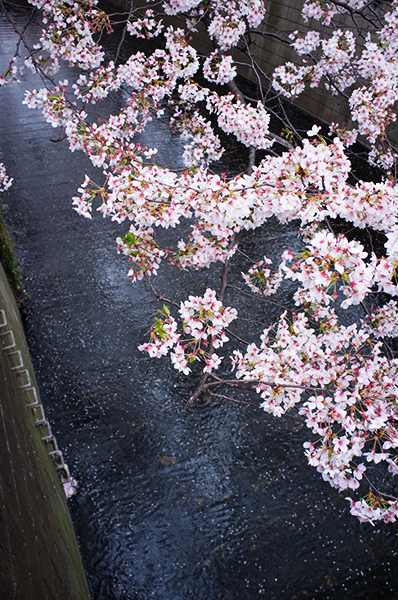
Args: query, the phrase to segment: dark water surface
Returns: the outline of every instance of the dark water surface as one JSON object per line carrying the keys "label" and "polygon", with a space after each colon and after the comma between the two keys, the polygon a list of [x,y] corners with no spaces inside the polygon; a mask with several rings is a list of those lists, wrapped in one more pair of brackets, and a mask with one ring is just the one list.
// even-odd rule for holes
{"label": "dark water surface", "polygon": [[[301,448],[307,432],[290,417],[280,421],[251,406],[215,403],[192,409],[185,403],[195,383],[174,371],[167,360],[154,360],[136,350],[153,322],[154,300],[145,282],[132,285],[126,276],[127,264],[115,253],[115,238],[126,229],[97,215],[90,223],[71,210],[71,198],[87,173],[100,181],[101,176],[81,153],[70,154],[66,142],[52,143],[58,134],[43,122],[42,115],[21,105],[24,90],[39,85],[26,73],[21,84],[0,88],[0,158],[16,181],[4,198],[29,296],[25,308],[28,340],[46,412],[79,489],[70,506],[94,600],[159,600],[340,599],[397,598],[398,586],[396,525],[371,527],[350,516],[347,503],[307,465]],[[207,286],[217,286],[218,270],[184,274],[168,266],[155,281],[160,289],[177,298],[203,293]],[[294,227],[275,228],[273,224],[268,231],[245,240],[244,248],[248,253],[253,245],[264,244],[268,256],[296,243]],[[155,126],[142,142],[147,145],[162,144],[163,160],[174,161],[181,149],[165,128]],[[0,61],[10,54],[15,35],[2,17],[0,23]],[[264,304],[261,317],[268,320],[272,311]]]}

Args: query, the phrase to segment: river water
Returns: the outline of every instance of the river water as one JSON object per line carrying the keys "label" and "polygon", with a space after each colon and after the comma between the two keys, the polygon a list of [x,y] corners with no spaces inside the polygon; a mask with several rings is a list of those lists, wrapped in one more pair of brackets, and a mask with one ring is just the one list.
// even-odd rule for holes
{"label": "river water", "polygon": [[[348,513],[348,504],[307,465],[301,448],[307,432],[291,417],[279,421],[254,407],[227,403],[211,403],[192,409],[185,404],[195,382],[172,369],[167,359],[154,360],[136,350],[153,322],[154,300],[145,282],[132,285],[126,276],[127,263],[115,253],[115,239],[125,228],[96,216],[90,223],[73,212],[70,200],[86,174],[98,179],[98,174],[81,153],[70,154],[66,142],[51,142],[57,135],[38,113],[21,105],[24,90],[38,85],[29,73],[22,75],[20,84],[0,88],[0,158],[16,181],[5,197],[7,222],[11,225],[29,297],[24,304],[24,318],[32,357],[48,418],[72,473],[79,483],[78,493],[69,502],[94,600],[165,600],[338,599],[397,598],[398,585],[396,525],[362,525]],[[168,266],[155,280],[159,289],[177,298],[202,293],[218,276],[216,269],[184,274]],[[253,245],[262,245],[269,256],[297,243],[294,226],[277,227],[273,224],[265,231],[243,241],[243,249],[249,253]],[[165,126],[155,125],[141,143],[160,146],[164,162],[177,161],[181,148]],[[2,16],[0,23],[0,53],[3,59],[9,54],[16,37]],[[273,313],[269,305],[263,305],[257,314],[268,321]],[[237,300],[228,295],[226,303]]]}

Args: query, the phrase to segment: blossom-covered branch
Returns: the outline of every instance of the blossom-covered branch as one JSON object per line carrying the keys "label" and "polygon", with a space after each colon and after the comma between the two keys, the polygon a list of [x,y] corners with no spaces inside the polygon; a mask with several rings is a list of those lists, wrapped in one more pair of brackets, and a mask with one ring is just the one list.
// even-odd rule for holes
{"label": "blossom-covered branch", "polygon": [[[24,104],[41,110],[47,122],[64,131],[72,151],[83,151],[104,174],[104,183],[97,185],[87,175],[72,203],[79,214],[92,219],[94,209],[119,223],[129,222],[128,232],[117,237],[117,249],[129,260],[131,281],[152,280],[166,259],[183,270],[204,268],[220,261],[224,266],[220,291],[209,288],[197,295],[163,304],[141,349],[154,358],[169,355],[174,368],[186,375],[199,369],[199,385],[192,398],[211,390],[224,386],[260,395],[259,407],[279,418],[294,406],[310,431],[304,450],[308,460],[335,489],[350,490],[351,512],[364,521],[394,521],[398,514],[398,502],[385,487],[367,483],[369,463],[385,469],[389,476],[397,475],[398,363],[393,354],[383,354],[385,338],[397,335],[398,305],[391,297],[398,295],[398,188],[395,182],[396,149],[388,137],[389,128],[396,118],[394,105],[398,92],[398,2],[384,3],[378,16],[361,0],[321,2],[305,1],[303,19],[314,18],[327,27],[337,15],[350,20],[329,31],[323,27],[305,34],[278,32],[277,39],[290,44],[300,58],[278,67],[273,75],[262,73],[250,48],[267,14],[262,0],[226,1],[166,0],[163,7],[146,6],[129,10],[123,34],[145,40],[162,36],[161,48],[143,47],[123,61],[107,61],[96,39],[112,25],[93,0],[30,0],[43,14],[43,31],[38,44],[31,48],[24,64],[40,76],[40,87],[26,93]],[[228,266],[239,248],[241,232],[255,232],[272,218],[284,223],[296,220],[300,223],[301,248],[286,249],[275,266],[263,252],[250,258],[242,276],[252,293],[264,299],[289,288],[296,308],[291,317],[283,310],[273,325],[256,332],[246,343],[234,328],[239,321],[238,308],[228,305]],[[328,92],[346,99],[357,126],[353,131],[331,123],[328,136],[316,124],[306,133],[293,131],[282,105],[275,111],[272,103],[301,94],[307,85],[316,88],[322,83]],[[142,148],[136,138],[155,117],[165,119],[184,142],[184,170],[174,171],[156,163],[156,148]],[[261,150],[261,156],[247,173],[229,177],[211,168],[226,154],[221,139],[231,135],[238,147]],[[371,145],[369,160],[385,169],[380,182],[353,181],[348,150],[359,134]],[[260,87],[272,81],[274,87],[259,91],[256,103],[236,87],[237,61],[232,50],[248,55]],[[89,113],[92,106],[117,93],[125,100],[120,109],[98,121]],[[201,21],[214,48],[207,54],[201,53],[190,40]],[[291,131],[287,152],[277,146],[279,132],[271,130],[273,120]],[[355,227],[378,237],[377,252],[365,248],[362,238],[349,232]],[[157,231],[185,225],[173,243],[164,242]],[[69,80],[55,81],[60,59],[73,66]],[[2,82],[16,78],[17,56],[13,56]],[[181,17],[182,23],[164,26],[164,15]],[[0,164],[0,190],[11,184]],[[346,232],[333,231],[335,222],[347,222]],[[224,374],[228,360],[228,353],[236,377]]]}

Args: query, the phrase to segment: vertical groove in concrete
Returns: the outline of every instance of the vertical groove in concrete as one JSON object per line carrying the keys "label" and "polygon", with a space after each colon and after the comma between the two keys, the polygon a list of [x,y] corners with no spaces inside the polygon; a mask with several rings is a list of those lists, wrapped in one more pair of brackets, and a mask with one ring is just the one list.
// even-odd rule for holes
{"label": "vertical groove in concrete", "polygon": [[[33,600],[37,598],[63,600],[88,600],[90,595],[66,501],[60,481],[48,452],[48,446],[42,439],[31,408],[27,406],[31,398],[26,391],[37,387],[16,304],[0,264],[0,308],[2,317],[0,327],[0,550],[0,598],[6,600]],[[23,367],[15,367],[15,357],[11,353],[19,350],[17,365],[23,362]],[[31,385],[27,387],[26,373],[18,375],[27,370]],[[9,341],[15,342],[15,347],[9,348]]]}

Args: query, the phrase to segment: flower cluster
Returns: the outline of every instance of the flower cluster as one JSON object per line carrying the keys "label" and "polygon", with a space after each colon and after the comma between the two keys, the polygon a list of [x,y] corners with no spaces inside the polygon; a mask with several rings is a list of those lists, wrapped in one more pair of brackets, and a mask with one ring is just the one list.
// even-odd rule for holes
{"label": "flower cluster", "polygon": [[230,248],[228,238],[220,240],[215,237],[208,237],[203,234],[198,227],[193,227],[193,231],[190,235],[187,243],[182,240],[178,241],[178,251],[176,261],[183,268],[193,268],[197,269],[207,267],[212,263],[219,261],[223,262],[234,254],[236,247]]}
{"label": "flower cluster", "polygon": [[139,18],[132,22],[130,20],[127,24],[127,30],[130,34],[139,38],[150,38],[158,36],[162,32],[163,28],[162,20],[158,21],[154,20],[154,11],[150,9],[145,11],[145,18]]}
{"label": "flower cluster", "polygon": [[398,323],[397,319],[398,307],[396,300],[391,300],[390,302],[383,306],[371,311],[371,314],[367,316],[367,320],[364,325],[367,330],[373,335],[379,338],[390,337],[398,337]]}
{"label": "flower cluster", "polygon": [[[261,347],[251,344],[245,355],[235,350],[233,362],[238,378],[254,385],[263,400],[263,409],[279,417],[291,407],[300,403],[299,411],[319,441],[304,443],[305,453],[309,462],[322,474],[322,478],[341,491],[346,489],[357,490],[368,466],[359,460],[362,456],[366,457],[366,463],[387,463],[389,471],[394,474],[398,472],[395,455],[390,452],[398,447],[398,433],[395,424],[398,415],[396,405],[398,377],[398,360],[390,362],[380,356],[380,345],[369,345],[368,335],[354,325],[347,327],[339,326],[335,313],[322,308],[315,316],[320,322],[320,330],[318,334],[310,327],[305,313],[297,313],[290,324],[284,312],[275,328],[263,331]],[[382,519],[386,521],[394,520],[398,514],[396,501],[389,503],[373,495],[374,505],[366,500],[351,504],[353,514],[363,516],[365,510],[367,522]],[[302,403],[302,396],[308,392],[314,393]],[[363,350],[366,345],[368,350],[365,357]],[[390,379],[386,387],[386,373]]]}
{"label": "flower cluster", "polygon": [[128,256],[130,261],[135,263],[128,273],[128,276],[134,281],[142,279],[145,274],[156,274],[160,264],[161,260],[165,253],[154,243],[153,236],[153,231],[151,228],[143,229],[144,228],[137,229],[132,225],[129,231],[124,238],[117,238],[118,251]]}
{"label": "flower cluster", "polygon": [[181,303],[180,314],[183,324],[185,334],[190,335],[198,342],[202,341],[212,345],[215,349],[221,347],[228,339],[224,331],[237,316],[237,311],[229,307],[224,307],[218,299],[215,290],[207,289],[203,297],[190,296],[188,301]]}
{"label": "flower cluster", "polygon": [[249,26],[255,28],[259,26],[263,20],[266,12],[264,4],[262,0],[243,0],[235,4],[235,10],[239,12],[239,14],[246,18]]}
{"label": "flower cluster", "polygon": [[106,67],[100,66],[95,72],[91,72],[89,76],[84,74],[80,74],[75,84],[72,85],[75,95],[85,103],[95,103],[107,97],[110,91],[117,89],[119,87],[119,83],[114,75],[115,67],[114,63],[111,61]]}
{"label": "flower cluster", "polygon": [[311,71],[311,67],[302,66],[298,66],[291,62],[287,62],[287,63],[276,68],[273,75],[273,88],[282,93],[285,97],[290,98],[298,95],[305,90],[305,82],[308,76]]}
{"label": "flower cluster", "polygon": [[[177,322],[171,317],[167,307],[164,307],[162,312],[165,314],[166,318],[161,319],[157,318],[155,319],[156,323],[150,333],[150,342],[138,346],[138,349],[148,353],[150,357],[154,357],[159,358],[168,354],[169,351],[175,344],[178,349],[180,348],[179,343],[180,336],[177,331]],[[177,370],[182,370],[187,375],[189,371],[185,366],[182,369]]]}
{"label": "flower cluster", "polygon": [[23,69],[23,67],[18,68],[16,63],[18,58],[15,56],[10,60],[9,67],[2,73],[0,73],[0,87],[6,84],[11,81],[14,82],[19,82],[16,75],[17,75],[18,71]]}
{"label": "flower cluster", "polygon": [[203,164],[207,166],[210,162],[219,160],[223,153],[220,140],[214,132],[210,122],[205,120],[198,110],[194,110],[187,119],[185,111],[185,114],[179,109],[174,113],[173,122],[182,139],[191,139],[190,144],[186,145],[183,155],[184,164],[188,167],[198,166]]}
{"label": "flower cluster", "polygon": [[337,123],[331,122],[329,130],[329,135],[333,136],[336,135],[344,145],[346,148],[352,145],[356,142],[358,135],[358,130],[354,129],[350,130],[347,130],[344,124],[340,127]]}
{"label": "flower cluster", "polygon": [[273,79],[273,87],[287,97],[298,96],[305,88],[305,82],[309,82],[311,87],[317,87],[323,77],[325,87],[334,94],[343,91],[355,82],[355,71],[352,66],[353,59],[355,52],[355,40],[351,31],[342,32],[339,28],[328,40],[321,40],[318,32],[309,31],[304,38],[296,37],[296,32],[288,37],[295,40],[293,46],[299,55],[310,54],[321,44],[322,50],[321,58],[317,60],[315,65],[306,65],[300,66],[290,62],[275,68]]}
{"label": "flower cluster", "polygon": [[294,41],[292,45],[297,53],[297,54],[302,55],[309,54],[316,50],[320,43],[320,36],[319,32],[310,31],[306,34],[304,38],[299,36],[299,32],[296,31],[289,35],[289,38]]}
{"label": "flower cluster", "polygon": [[3,163],[0,163],[0,192],[4,192],[10,188],[13,182],[13,178],[10,178],[6,173],[6,169]]}
{"label": "flower cluster", "polygon": [[367,522],[373,525],[375,521],[382,520],[387,523],[396,521],[398,514],[398,502],[393,500],[382,500],[370,492],[367,497],[355,502],[351,498],[347,498],[350,503],[350,511],[352,515],[357,517],[360,521],[365,523]]}
{"label": "flower cluster", "polygon": [[[363,246],[354,240],[350,242],[342,235],[336,237],[331,233],[320,231],[315,233],[307,247],[307,250],[297,257],[286,251],[283,258],[288,261],[296,260],[295,264],[290,268],[283,264],[283,268],[289,278],[299,281],[310,294],[314,301],[329,304],[332,297],[337,297],[337,282],[342,283],[346,298],[341,306],[345,308],[352,304],[359,304],[370,291],[373,280],[374,270],[372,266],[366,264],[363,259],[368,255],[363,250]],[[330,296],[329,289],[333,289],[334,293]]]}
{"label": "flower cluster", "polygon": [[239,100],[234,103],[234,96],[230,94],[221,97],[214,93],[207,98],[207,107],[210,112],[216,112],[218,119],[218,125],[227,133],[233,133],[241,143],[247,146],[251,146],[264,149],[269,148],[273,142],[269,137],[269,126],[270,116],[265,110],[262,104],[259,102],[256,108],[249,105],[242,104]]}
{"label": "flower cluster", "polygon": [[45,0],[32,0],[31,4],[42,10],[44,15],[44,22],[48,27],[43,30],[40,42],[42,51],[49,54],[50,60],[56,64],[59,58],[63,59],[84,69],[97,68],[103,60],[104,54],[93,38],[93,34],[104,26],[109,27],[108,18],[105,13],[94,7],[98,0],[86,0],[78,2],[68,0],[62,3]]}
{"label": "flower cluster", "polygon": [[246,26],[244,21],[237,15],[233,13],[233,14],[225,16],[217,15],[212,21],[208,29],[208,34],[216,39],[221,50],[225,51],[236,45],[240,38],[246,32]]}
{"label": "flower cluster", "polygon": [[160,357],[169,353],[173,349],[170,355],[175,369],[187,375],[190,371],[188,365],[196,359],[201,360],[204,364],[203,372],[210,373],[220,365],[222,359],[213,351],[223,346],[228,339],[224,331],[237,316],[237,312],[234,308],[224,307],[217,297],[214,290],[207,289],[203,297],[190,296],[188,300],[181,303],[179,313],[182,323],[182,332],[177,332],[177,324],[165,305],[160,313],[163,319],[156,318],[156,323],[151,332],[151,341],[138,347],[153,357]]}
{"label": "flower cluster", "polygon": [[179,13],[186,13],[195,8],[199,4],[200,0],[169,0],[164,3],[164,9],[166,14],[171,15],[175,15]]}
{"label": "flower cluster", "polygon": [[333,17],[337,12],[337,7],[333,4],[328,4],[324,5],[320,0],[305,0],[302,11],[302,15],[306,23],[309,19],[313,18],[318,21],[320,21],[325,25],[330,25],[331,21]]}
{"label": "flower cluster", "polygon": [[349,100],[352,116],[358,123],[359,133],[366,135],[372,144],[376,141],[377,137],[385,134],[385,129],[388,124],[397,118],[391,107],[395,102],[398,96],[396,87],[389,87],[386,80],[384,91],[379,91],[375,94],[372,89],[364,86],[353,91]]}
{"label": "flower cluster", "polygon": [[76,494],[78,486],[78,482],[74,478],[70,477],[67,481],[63,482],[63,487],[66,498],[68,499],[72,497]]}
{"label": "flower cluster", "polygon": [[[273,77],[273,87],[287,97],[296,96],[304,91],[307,82],[313,87],[317,87],[322,80],[325,87],[333,94],[343,93],[346,89],[358,83],[359,78],[367,80],[365,85],[355,87],[350,94],[349,103],[352,119],[358,121],[358,133],[366,136],[371,144],[375,145],[378,139],[384,140],[388,125],[397,119],[393,107],[398,98],[398,61],[397,57],[398,43],[397,29],[398,21],[398,3],[393,1],[391,11],[385,14],[385,25],[381,29],[373,31],[374,36],[368,33],[364,43],[358,46],[362,51],[360,56],[356,56],[356,44],[353,32],[348,28],[344,31],[340,28],[335,28],[330,37],[322,39],[318,31],[309,31],[303,39],[296,31],[289,36],[293,41],[292,45],[300,56],[311,55],[311,65],[305,58],[302,65],[290,62],[276,68]],[[345,11],[343,6],[316,1],[308,0],[304,4],[302,14],[306,22],[310,17],[321,21],[328,26],[335,15]],[[395,153],[389,148],[379,152],[373,151],[378,163],[387,170],[393,165]],[[364,4],[362,0],[351,0],[347,5],[354,9],[360,9]],[[318,51],[318,56],[313,55]]]}
{"label": "flower cluster", "polygon": [[233,58],[230,56],[219,56],[219,52],[215,51],[206,58],[203,68],[203,72],[206,79],[220,84],[225,84],[232,80],[236,75],[236,68],[233,64]]}
{"label": "flower cluster", "polygon": [[355,81],[355,72],[351,65],[356,49],[355,39],[351,31],[342,31],[339,29],[334,31],[330,39],[322,41],[322,57],[317,66],[318,71],[332,79],[333,84],[331,85],[326,81],[324,85],[336,95],[338,89],[342,91],[351,86]]}
{"label": "flower cluster", "polygon": [[242,274],[243,279],[253,292],[258,293],[262,293],[267,296],[274,294],[281,284],[283,277],[281,269],[273,273],[264,265],[269,265],[272,261],[265,256],[264,259],[251,266],[247,274],[243,273]]}

